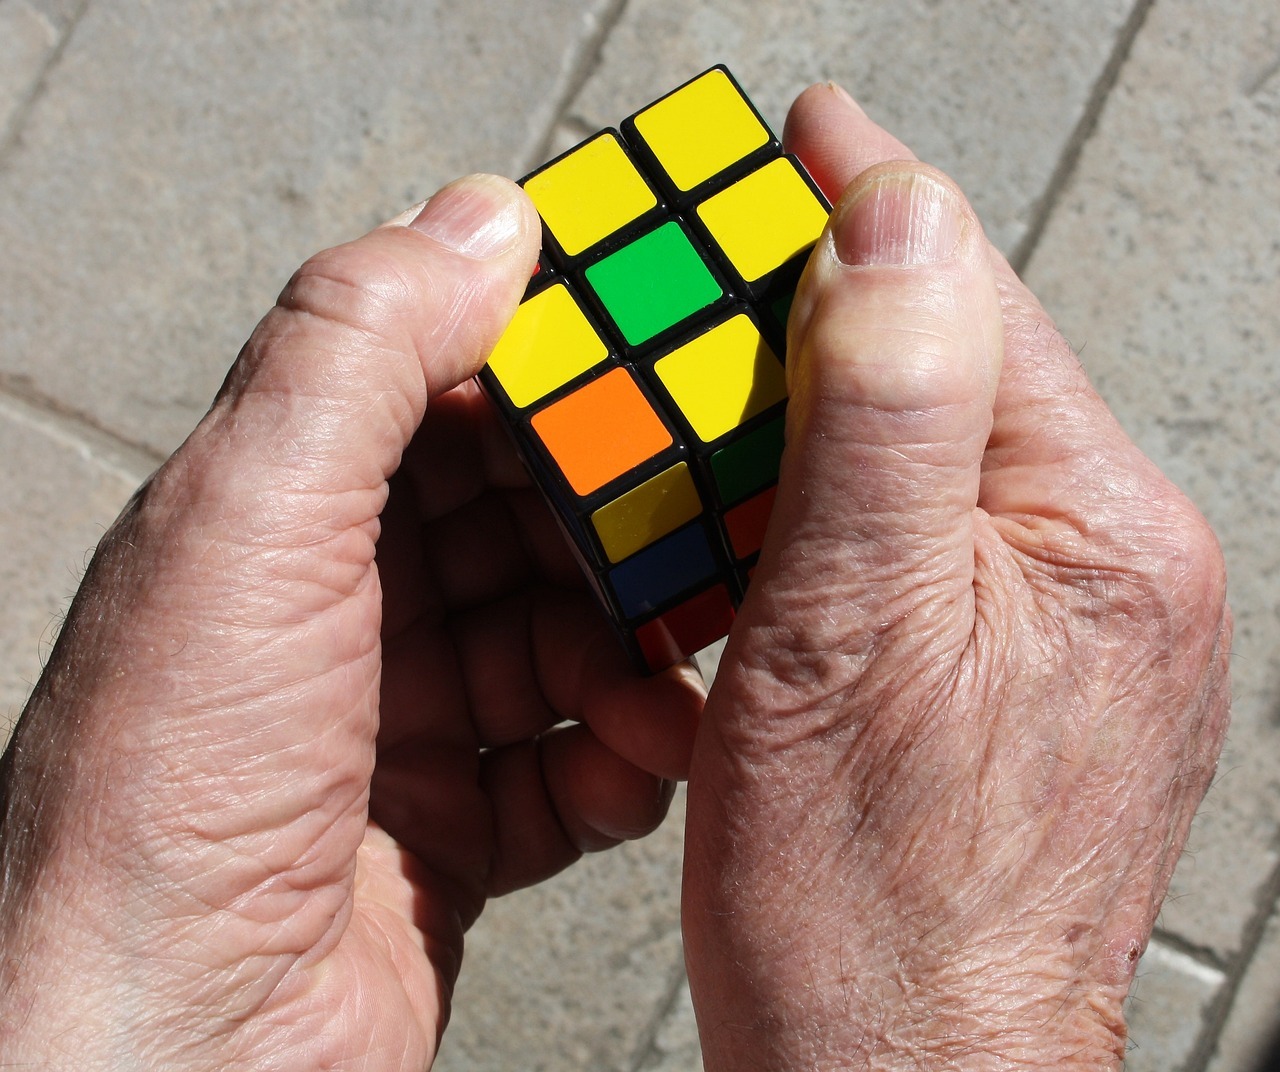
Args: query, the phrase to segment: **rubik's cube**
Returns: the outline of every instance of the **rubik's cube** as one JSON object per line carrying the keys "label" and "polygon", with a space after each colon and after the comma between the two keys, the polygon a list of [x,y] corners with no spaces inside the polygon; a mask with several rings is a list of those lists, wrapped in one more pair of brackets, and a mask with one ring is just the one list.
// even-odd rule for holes
{"label": "rubik's cube", "polygon": [[774,494],[783,442],[785,321],[803,261],[825,224],[831,208],[801,165],[787,154],[726,68],[714,67],[626,119],[619,128],[603,130],[521,180],[544,222],[543,255],[523,302],[480,376],[480,383],[504,415],[524,459],[570,538],[583,567],[637,665],[655,673],[726,635],[760,549]]}

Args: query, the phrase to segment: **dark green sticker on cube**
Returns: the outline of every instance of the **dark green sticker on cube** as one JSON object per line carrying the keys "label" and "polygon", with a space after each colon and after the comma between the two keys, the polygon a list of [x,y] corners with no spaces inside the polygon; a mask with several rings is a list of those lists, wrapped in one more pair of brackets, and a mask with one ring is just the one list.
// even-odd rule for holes
{"label": "dark green sticker on cube", "polygon": [[774,299],[769,305],[770,311],[782,328],[786,328],[790,312],[795,296],[794,290],[789,290]]}
{"label": "dark green sticker on cube", "polygon": [[780,459],[783,451],[785,418],[779,417],[726,445],[711,457],[710,464],[722,502],[729,504],[777,481]]}
{"label": "dark green sticker on cube", "polygon": [[678,222],[670,221],[611,254],[586,270],[585,276],[629,345],[640,345],[719,299],[724,292]]}

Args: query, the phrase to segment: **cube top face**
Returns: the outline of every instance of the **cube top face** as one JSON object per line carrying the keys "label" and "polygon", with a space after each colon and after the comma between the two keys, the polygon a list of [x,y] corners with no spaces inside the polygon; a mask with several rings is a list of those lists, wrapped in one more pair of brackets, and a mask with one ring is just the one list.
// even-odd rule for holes
{"label": "cube top face", "polygon": [[721,298],[725,292],[689,235],[676,221],[671,220],[609,254],[586,269],[584,276],[628,346],[635,347],[643,345]]}
{"label": "cube top face", "polygon": [[608,346],[586,317],[573,295],[563,283],[555,283],[521,303],[513,320],[490,356],[489,368],[503,386],[515,406],[526,407],[606,359],[609,353]]}
{"label": "cube top face", "polygon": [[774,139],[766,125],[724,68],[713,68],[639,112],[629,121],[677,190],[685,194],[768,145]]}
{"label": "cube top face", "polygon": [[694,433],[704,443],[711,443],[787,397],[784,369],[751,319],[744,313],[738,313],[659,358],[652,368]]}
{"label": "cube top face", "polygon": [[658,199],[614,133],[606,130],[525,180],[523,184],[548,229],[566,256],[576,256],[659,206]]}
{"label": "cube top face", "polygon": [[747,292],[757,294],[762,281],[772,272],[812,246],[815,237],[825,225],[829,210],[815,200],[805,178],[790,159],[779,157],[703,202],[697,208],[697,216],[723,252]]}
{"label": "cube top face", "polygon": [[637,666],[654,673],[725,635],[763,544],[783,447],[786,398],[785,320],[803,261],[825,225],[831,208],[798,162],[787,156],[727,69],[715,67],[546,164],[521,181],[543,219],[543,256],[516,315],[479,376]]}

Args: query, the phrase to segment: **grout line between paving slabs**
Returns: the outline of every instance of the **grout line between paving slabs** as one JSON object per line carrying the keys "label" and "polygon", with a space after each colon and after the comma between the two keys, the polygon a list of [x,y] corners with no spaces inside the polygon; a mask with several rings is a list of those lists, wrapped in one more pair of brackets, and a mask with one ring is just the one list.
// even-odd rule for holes
{"label": "grout line between paving slabs", "polygon": [[58,40],[49,53],[39,73],[33,80],[27,93],[14,109],[8,127],[0,131],[0,166],[3,166],[13,148],[18,142],[36,102],[43,93],[48,82],[50,74],[60,61],[81,20],[88,8],[90,0],[82,0],[73,12]]}
{"label": "grout line between paving slabs", "polygon": [[664,1024],[668,1022],[678,1006],[680,994],[685,980],[685,970],[682,956],[677,961],[671,973],[666,991],[661,1000],[656,1003],[654,1013],[637,1043],[629,1072],[642,1072],[652,1057],[661,1055],[656,1042]]}
{"label": "grout line between paving slabs", "polygon": [[72,409],[47,396],[15,384],[0,374],[0,413],[41,432],[89,458],[128,481],[137,483],[155,470],[164,459],[164,455],[141,443],[128,440],[100,423],[90,414]]}
{"label": "grout line between paving slabs", "polygon": [[1035,251],[1061,196],[1074,176],[1086,145],[1095,133],[1101,116],[1155,0],[1136,0],[1127,19],[1117,35],[1110,54],[1092,88],[1081,116],[1066,143],[1042,195],[1033,207],[1028,227],[1009,258],[1011,266],[1021,277]]}
{"label": "grout line between paving slabs", "polygon": [[1225,975],[1229,974],[1231,967],[1230,958],[1225,958],[1209,947],[1195,943],[1175,932],[1156,927],[1152,934],[1152,939],[1168,949],[1204,967]]}
{"label": "grout line between paving slabs", "polygon": [[603,9],[596,30],[586,38],[576,58],[570,61],[561,90],[556,96],[550,119],[540,138],[534,143],[522,165],[521,174],[526,173],[545,162],[555,141],[557,129],[566,119],[569,110],[584,86],[601,62],[604,47],[611,33],[625,13],[629,0],[608,0]]}

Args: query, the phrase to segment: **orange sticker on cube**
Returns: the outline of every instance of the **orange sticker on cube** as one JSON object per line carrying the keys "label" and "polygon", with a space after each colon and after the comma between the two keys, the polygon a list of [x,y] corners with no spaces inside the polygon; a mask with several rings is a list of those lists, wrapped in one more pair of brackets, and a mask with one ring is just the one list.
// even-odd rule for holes
{"label": "orange sticker on cube", "polygon": [[673,444],[672,435],[628,372],[617,367],[535,414],[530,424],[576,494],[583,497],[628,472]]}

